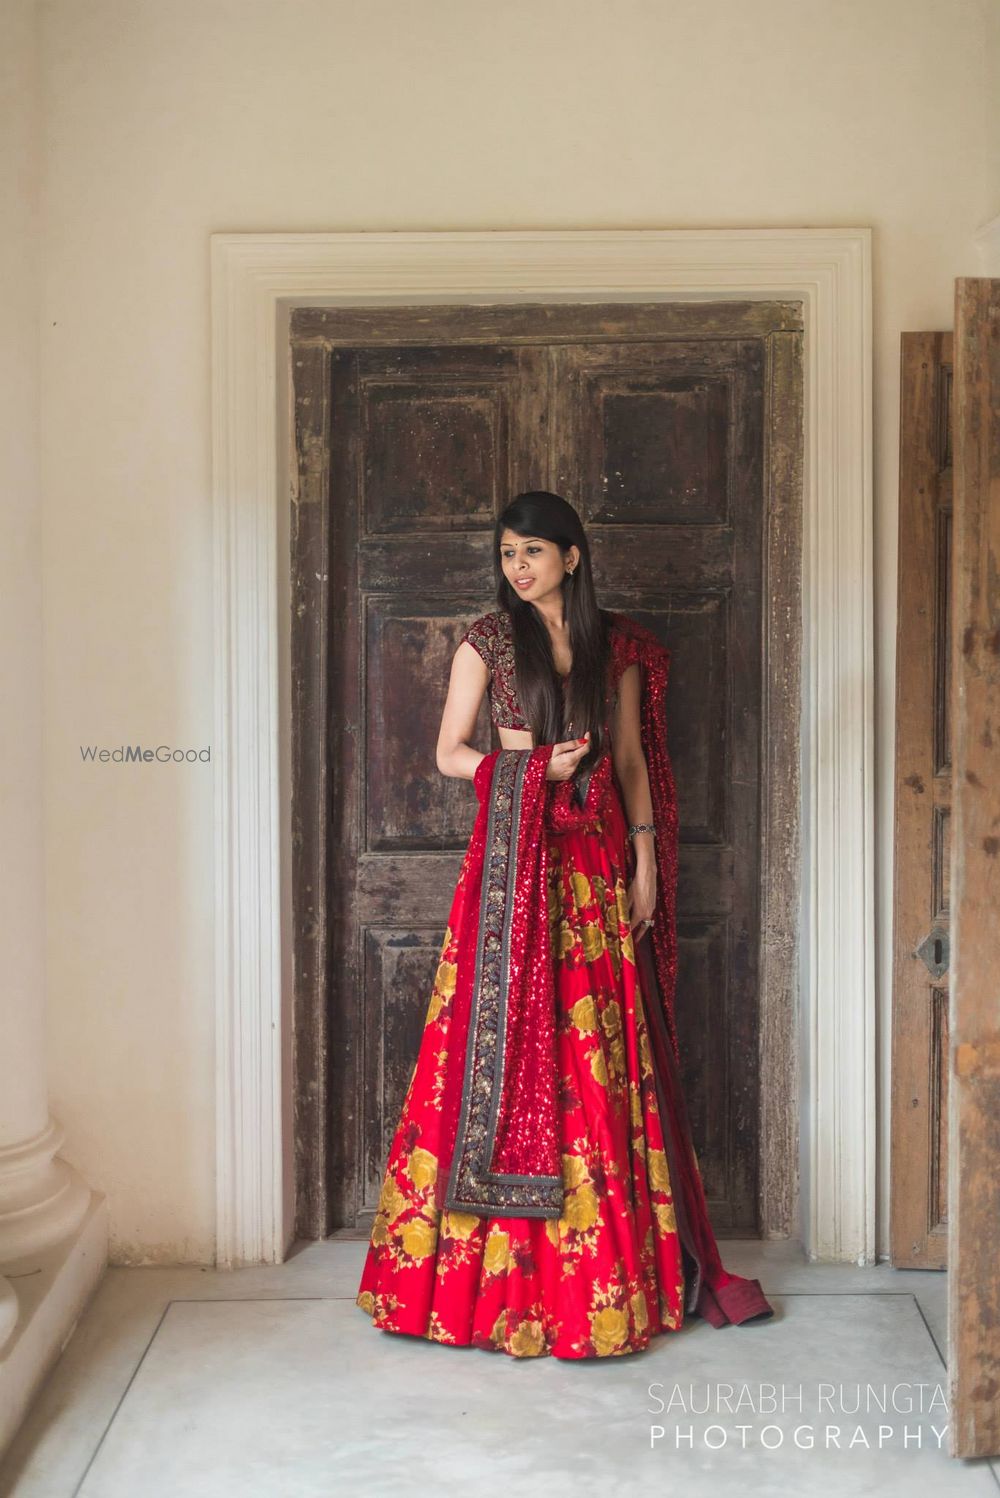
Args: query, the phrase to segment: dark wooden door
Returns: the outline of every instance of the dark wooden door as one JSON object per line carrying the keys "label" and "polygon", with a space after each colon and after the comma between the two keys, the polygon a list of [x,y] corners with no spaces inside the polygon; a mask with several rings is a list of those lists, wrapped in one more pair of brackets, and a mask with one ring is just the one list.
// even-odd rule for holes
{"label": "dark wooden door", "polygon": [[[687,337],[709,310],[656,307],[471,308],[296,312],[292,340],[299,481],[293,522],[293,638],[297,964],[296,1093],[301,1233],[314,1236],[338,1227],[368,1231],[390,1141],[417,1051],[448,909],[475,812],[473,788],[436,772],[434,749],[452,653],[470,618],[493,606],[490,549],[495,515],[519,489],[555,489],[577,506],[591,539],[599,598],[647,623],[674,652],[667,714],[680,811],[678,1025],[695,1140],[714,1222],[721,1233],[757,1229],[763,588],[767,335],[789,310],[743,304],[726,309],[736,333]],[[477,742],[495,745],[484,704]]]}

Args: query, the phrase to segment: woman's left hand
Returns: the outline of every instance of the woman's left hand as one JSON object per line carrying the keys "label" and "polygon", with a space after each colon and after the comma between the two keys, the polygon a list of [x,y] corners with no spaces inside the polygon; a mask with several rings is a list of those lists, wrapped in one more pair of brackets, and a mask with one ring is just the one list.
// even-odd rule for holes
{"label": "woman's left hand", "polygon": [[656,873],[655,864],[637,868],[635,875],[628,887],[627,893],[629,906],[630,929],[634,940],[641,940],[650,928],[646,922],[652,920],[655,911],[656,895]]}

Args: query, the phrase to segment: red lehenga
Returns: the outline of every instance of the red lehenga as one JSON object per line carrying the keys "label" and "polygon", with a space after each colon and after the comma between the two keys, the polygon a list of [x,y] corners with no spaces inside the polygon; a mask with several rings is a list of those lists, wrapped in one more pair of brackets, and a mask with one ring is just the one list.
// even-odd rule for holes
{"label": "red lehenga", "polygon": [[[654,926],[633,944],[626,893],[634,865],[623,803],[607,750],[592,769],[582,801],[576,782],[544,779],[552,746],[491,752],[475,772],[479,811],[456,887],[420,1046],[390,1151],[356,1301],[379,1329],[524,1356],[588,1358],[628,1354],[696,1313],[718,1326],[766,1318],[773,1312],[758,1283],[724,1271],[710,1223],[678,1078],[674,1017],[677,814],[662,708],[670,654],[648,630],[623,614],[612,615],[611,691],[634,660],[640,665],[642,738],[654,808],[657,896]],[[489,662],[493,720],[524,727],[513,691],[510,617],[500,610],[479,619],[465,635]]]}

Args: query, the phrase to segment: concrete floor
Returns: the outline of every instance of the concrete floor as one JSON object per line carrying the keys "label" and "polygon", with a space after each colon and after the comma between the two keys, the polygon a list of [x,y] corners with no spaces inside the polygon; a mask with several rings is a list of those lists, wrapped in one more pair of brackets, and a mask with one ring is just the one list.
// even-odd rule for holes
{"label": "concrete floor", "polygon": [[[303,1498],[470,1490],[567,1498],[586,1485],[606,1495],[679,1491],[673,1484],[694,1482],[697,1495],[920,1495],[998,1498],[997,1463],[956,1461],[938,1441],[948,1416],[933,1401],[945,1378],[946,1280],[942,1274],[808,1265],[795,1244],[724,1241],[726,1267],[759,1277],[777,1312],[770,1322],[718,1330],[697,1319],[632,1356],[584,1362],[525,1360],[378,1332],[354,1302],[366,1242],[332,1240],[303,1246],[281,1267],[223,1273],[205,1269],[111,1269],[0,1468],[0,1494],[37,1498]],[[785,1394],[785,1411],[767,1407],[769,1384]]]}

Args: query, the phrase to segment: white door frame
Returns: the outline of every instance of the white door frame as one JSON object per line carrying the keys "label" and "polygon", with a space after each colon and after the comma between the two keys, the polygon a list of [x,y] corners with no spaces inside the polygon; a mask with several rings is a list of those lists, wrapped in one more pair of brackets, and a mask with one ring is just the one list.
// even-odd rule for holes
{"label": "white door frame", "polygon": [[802,590],[802,881],[800,975],[802,1234],[810,1257],[868,1264],[875,1260],[875,1109],[871,230],[864,228],[215,234],[211,236],[213,456],[215,536],[215,790],[217,1079],[217,1260],[225,1266],[281,1261],[291,1240],[293,1207],[290,1063],[291,939],[287,826],[287,620],[288,370],[287,311],[293,305],[756,299],[798,300],[803,305],[805,398]]}

